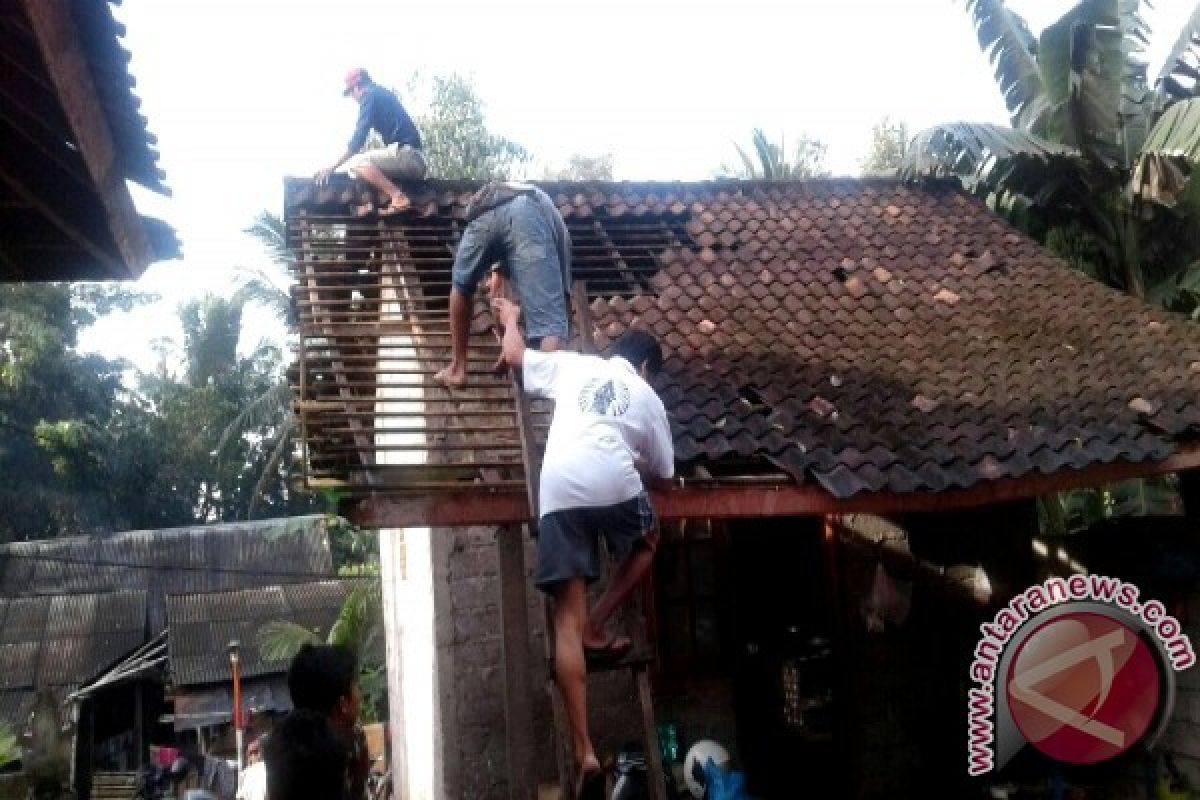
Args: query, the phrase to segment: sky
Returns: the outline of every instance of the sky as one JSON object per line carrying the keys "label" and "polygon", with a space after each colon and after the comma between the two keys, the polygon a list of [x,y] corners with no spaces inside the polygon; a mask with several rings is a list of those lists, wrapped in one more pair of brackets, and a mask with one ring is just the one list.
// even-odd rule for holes
{"label": "sky", "polygon": [[[612,154],[616,179],[705,179],[736,158],[733,141],[747,145],[752,127],[762,127],[775,142],[809,134],[827,142],[829,167],[837,174],[854,175],[869,145],[871,126],[885,115],[908,123],[912,131],[953,119],[1005,123],[1008,117],[963,5],[955,0],[755,0],[729,2],[525,0],[408,3],[389,0],[127,0],[115,10],[128,29],[125,42],[151,131],[157,135],[172,198],[136,191],[138,207],[173,223],[183,242],[184,259],[152,265],[133,288],[161,295],[158,303],[104,319],[82,337],[82,346],[148,368],[155,362],[154,339],[181,336],[175,309],[190,296],[232,293],[240,267],[270,267],[244,229],[260,210],[280,211],[284,175],[308,175],[340,156],[354,124],[356,105],[340,95],[342,77],[351,66],[366,67],[379,83],[397,88],[413,115],[421,114],[420,76],[458,72],[473,79],[492,129],[524,145],[536,157],[532,177],[545,166],[563,166],[571,154]],[[1156,34],[1147,53],[1153,75],[1195,4],[1194,0],[1158,0],[1146,16]],[[1072,5],[1062,0],[1008,0],[1038,32]],[[282,332],[266,315],[250,313],[242,348]]]}

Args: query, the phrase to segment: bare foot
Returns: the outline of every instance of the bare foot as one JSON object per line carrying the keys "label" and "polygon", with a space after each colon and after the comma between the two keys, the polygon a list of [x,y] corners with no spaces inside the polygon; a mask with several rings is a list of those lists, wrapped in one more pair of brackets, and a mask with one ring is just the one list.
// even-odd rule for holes
{"label": "bare foot", "polygon": [[354,212],[355,216],[360,217],[368,216],[376,210],[374,203],[368,200],[367,202],[354,207]]}
{"label": "bare foot", "polygon": [[410,209],[412,206],[410,199],[404,195],[398,195],[390,197],[389,205],[379,210],[380,215],[385,216],[399,213]]}
{"label": "bare foot", "polygon": [[465,367],[463,367],[453,363],[439,371],[433,376],[433,380],[450,389],[461,388],[466,382]]}

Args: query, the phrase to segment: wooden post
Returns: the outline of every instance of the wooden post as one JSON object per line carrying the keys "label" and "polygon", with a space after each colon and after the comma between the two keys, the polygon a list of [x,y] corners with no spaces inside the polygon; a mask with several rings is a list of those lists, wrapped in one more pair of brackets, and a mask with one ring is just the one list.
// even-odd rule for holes
{"label": "wooden post", "polygon": [[520,526],[503,526],[497,532],[497,544],[500,590],[500,609],[504,674],[507,767],[509,786],[509,797],[513,800],[536,800],[536,781],[534,763],[533,719],[529,675],[529,629],[526,596],[524,558],[524,529]]}
{"label": "wooden post", "polygon": [[1200,470],[1187,470],[1179,473],[1181,492],[1184,504],[1185,513],[1190,519],[1200,520]]}
{"label": "wooden post", "polygon": [[645,667],[638,667],[635,671],[635,680],[642,720],[645,745],[647,780],[651,800],[667,800],[662,755],[659,747],[656,720],[653,710],[653,697],[649,677]]}
{"label": "wooden post", "polygon": [[[838,775],[849,776],[848,751],[849,746],[847,705],[851,700],[850,694],[852,685],[850,677],[854,666],[848,656],[848,627],[842,595],[841,562],[837,532],[838,524],[837,515],[825,514],[822,518],[822,546],[827,595],[829,601],[833,626],[832,636],[835,676],[833,690],[833,763],[829,765]],[[842,785],[842,792],[851,793],[857,788],[844,779]]]}
{"label": "wooden post", "polygon": [[145,744],[144,727],[143,682],[139,679],[134,685],[134,744],[136,763],[138,770],[147,763],[147,752]]}

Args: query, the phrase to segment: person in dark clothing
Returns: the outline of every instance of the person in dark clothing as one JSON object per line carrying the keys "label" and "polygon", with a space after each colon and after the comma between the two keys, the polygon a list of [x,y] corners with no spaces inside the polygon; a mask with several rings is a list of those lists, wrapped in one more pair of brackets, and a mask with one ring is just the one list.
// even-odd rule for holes
{"label": "person in dark clothing", "polygon": [[347,800],[345,778],[347,767],[347,755],[343,741],[325,715],[312,710],[298,709],[288,714],[276,724],[266,744],[265,753],[267,795],[272,800]]}
{"label": "person in dark clothing", "polygon": [[294,708],[313,711],[326,717],[339,737],[346,753],[345,780],[345,800],[362,800],[365,796],[370,764],[364,733],[358,723],[362,701],[358,678],[358,664],[355,655],[346,647],[329,645],[304,645],[290,664],[287,678],[289,691]]}
{"label": "person in dark clothing", "polygon": [[[344,95],[353,96],[360,107],[357,124],[346,150],[334,164],[318,172],[315,177],[318,184],[324,184],[335,171],[342,171],[365,182],[388,195],[390,203],[380,213],[392,213],[410,207],[409,199],[392,180],[419,180],[425,177],[427,167],[421,150],[422,144],[418,130],[395,94],[373,82],[366,70],[356,67],[346,75]],[[378,132],[386,146],[361,152],[371,129]]]}

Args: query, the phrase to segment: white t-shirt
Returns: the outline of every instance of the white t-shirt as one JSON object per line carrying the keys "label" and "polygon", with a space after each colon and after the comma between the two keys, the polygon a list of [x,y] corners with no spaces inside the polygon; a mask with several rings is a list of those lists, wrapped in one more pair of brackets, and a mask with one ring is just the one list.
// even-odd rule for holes
{"label": "white t-shirt", "polygon": [[674,468],[673,448],[667,416],[660,398],[625,359],[618,357],[608,359],[566,351],[544,352],[526,349],[523,361],[523,381],[526,392],[555,400],[555,409],[547,440],[540,481],[540,514],[571,508],[607,506],[629,500],[644,490],[638,469],[646,474],[670,479]]}
{"label": "white t-shirt", "polygon": [[267,796],[266,785],[266,771],[265,762],[259,761],[248,766],[243,770],[239,787],[237,791],[237,800],[266,800]]}

